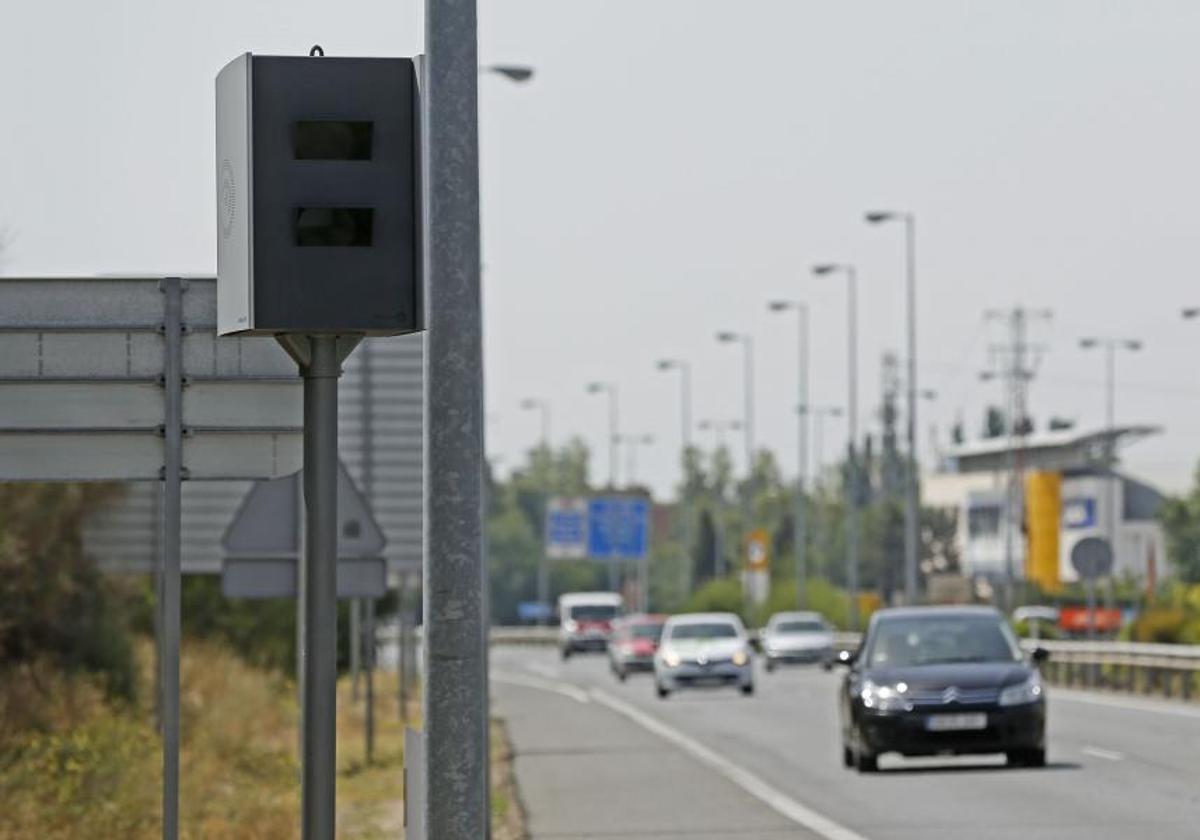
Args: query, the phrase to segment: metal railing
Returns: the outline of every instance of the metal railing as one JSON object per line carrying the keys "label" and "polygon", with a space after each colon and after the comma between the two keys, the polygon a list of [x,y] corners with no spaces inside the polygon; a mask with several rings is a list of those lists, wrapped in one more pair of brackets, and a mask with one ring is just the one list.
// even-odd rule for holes
{"label": "metal railing", "polygon": [[[1190,700],[1200,698],[1200,645],[1155,644],[1105,641],[1066,641],[1022,639],[1021,644],[1028,652],[1039,646],[1049,652],[1050,657],[1042,666],[1043,677],[1050,683],[1070,687],[1153,695]],[[557,641],[557,627],[492,627],[491,644],[552,645]],[[854,650],[861,642],[861,633],[835,633],[834,648]]]}

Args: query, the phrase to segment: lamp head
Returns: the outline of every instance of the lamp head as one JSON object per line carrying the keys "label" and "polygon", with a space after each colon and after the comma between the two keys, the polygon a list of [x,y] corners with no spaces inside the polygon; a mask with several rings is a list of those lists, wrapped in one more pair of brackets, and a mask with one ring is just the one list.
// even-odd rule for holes
{"label": "lamp head", "polygon": [[834,263],[823,263],[821,264],[816,264],[812,266],[812,273],[818,276],[825,276],[839,270],[840,266]]}
{"label": "lamp head", "polygon": [[869,211],[864,214],[864,218],[867,223],[874,224],[878,224],[896,219],[898,214],[892,211],[877,211]]}
{"label": "lamp head", "polygon": [[491,65],[487,69],[491,72],[499,74],[516,83],[523,83],[531,80],[534,75],[534,70],[532,67],[520,65]]}

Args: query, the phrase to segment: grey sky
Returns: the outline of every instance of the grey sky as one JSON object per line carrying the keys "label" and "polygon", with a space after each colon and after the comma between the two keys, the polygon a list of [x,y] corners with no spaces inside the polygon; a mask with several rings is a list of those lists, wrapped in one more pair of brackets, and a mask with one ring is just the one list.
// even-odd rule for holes
{"label": "grey sky", "polygon": [[[1076,349],[1077,338],[1090,332],[1141,337],[1147,349],[1119,360],[1118,420],[1161,423],[1168,433],[1129,450],[1129,469],[1175,490],[1186,485],[1200,450],[1200,389],[1194,359],[1200,324],[1180,321],[1179,306],[1200,303],[1200,250],[1195,245],[1200,145],[1200,5],[1193,2],[734,2],[730,0],[483,0],[481,60],[529,62],[539,70],[534,83],[518,87],[492,76],[481,80],[487,364],[490,449],[511,466],[538,435],[537,419],[516,406],[527,395],[551,400],[556,440],[575,432],[600,445],[606,425],[603,400],[583,394],[589,378],[618,382],[625,431],[655,433],[660,443],[639,457],[639,472],[664,491],[675,478],[678,421],[675,380],[652,367],[663,354],[693,360],[697,418],[741,416],[740,355],[711,338],[718,328],[751,331],[757,338],[758,441],[775,449],[790,474],[794,460],[794,321],[765,311],[770,297],[800,297],[813,306],[813,402],[842,403],[845,391],[844,290],[838,281],[807,276],[814,260],[853,260],[860,266],[862,417],[874,425],[881,352],[902,346],[902,232],[863,226],[861,211],[876,206],[910,209],[919,215],[921,383],[941,396],[922,416],[922,441],[935,423],[944,439],[957,414],[976,432],[985,402],[1001,400],[1000,385],[978,382],[988,344],[1003,337],[982,323],[982,309],[1020,302],[1056,312],[1030,405],[1039,424],[1055,413],[1095,427],[1103,418],[1102,357]],[[0,135],[0,223],[12,233],[4,270],[13,275],[131,271],[211,272],[214,268],[213,77],[238,52],[301,53],[317,41],[331,54],[410,54],[420,51],[420,2],[82,2],[23,3],[5,13],[4,130]],[[828,426],[826,458],[844,441],[841,424]],[[607,474],[601,448],[595,474]]]}

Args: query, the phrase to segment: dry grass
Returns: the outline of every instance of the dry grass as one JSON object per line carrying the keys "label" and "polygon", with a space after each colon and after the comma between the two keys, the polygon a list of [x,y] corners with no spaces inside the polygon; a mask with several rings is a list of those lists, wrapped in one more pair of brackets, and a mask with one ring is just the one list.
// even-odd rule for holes
{"label": "dry grass", "polygon": [[[86,837],[149,840],[159,837],[161,753],[148,702],[124,707],[111,706],[98,688],[82,680],[68,681],[48,668],[0,672],[0,840],[39,838],[50,840]],[[271,840],[299,837],[298,709],[294,684],[281,676],[253,668],[219,645],[189,641],[184,647],[182,679],[181,837],[190,839],[215,838]],[[402,837],[403,727],[398,714],[394,674],[377,673],[374,761],[365,761],[364,704],[352,702],[349,678],[339,681],[338,780],[339,837],[360,840]],[[518,798],[511,782],[510,752],[501,730],[493,726],[493,815],[497,840],[520,840],[524,836]],[[147,643],[138,650],[145,686],[152,686],[152,651]],[[410,708],[410,725],[419,725],[416,706]]]}

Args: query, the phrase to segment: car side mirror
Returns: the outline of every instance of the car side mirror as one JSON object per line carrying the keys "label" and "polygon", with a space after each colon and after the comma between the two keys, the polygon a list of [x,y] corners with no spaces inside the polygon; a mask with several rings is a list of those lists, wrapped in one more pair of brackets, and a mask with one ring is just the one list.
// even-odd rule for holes
{"label": "car side mirror", "polygon": [[1031,654],[1031,658],[1034,663],[1039,665],[1050,659],[1050,651],[1045,648],[1039,646],[1039,647],[1034,648]]}
{"label": "car side mirror", "polygon": [[824,666],[827,671],[832,669],[835,666],[842,666],[849,667],[853,665],[857,657],[857,652],[845,649],[839,651],[833,658],[825,661]]}

